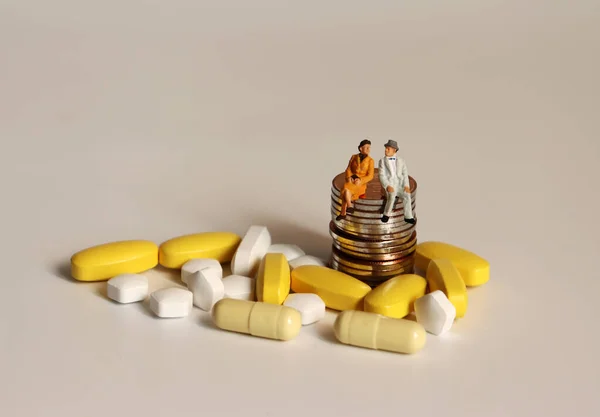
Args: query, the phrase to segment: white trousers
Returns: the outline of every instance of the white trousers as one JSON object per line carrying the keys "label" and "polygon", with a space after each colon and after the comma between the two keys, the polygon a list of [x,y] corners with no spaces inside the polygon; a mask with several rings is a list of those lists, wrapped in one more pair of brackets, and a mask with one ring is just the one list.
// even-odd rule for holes
{"label": "white trousers", "polygon": [[413,218],[412,207],[411,194],[406,192],[401,188],[395,184],[390,185],[394,188],[394,192],[392,194],[386,190],[387,199],[383,215],[390,217],[395,204],[396,197],[400,197],[402,199],[404,210],[404,218]]}

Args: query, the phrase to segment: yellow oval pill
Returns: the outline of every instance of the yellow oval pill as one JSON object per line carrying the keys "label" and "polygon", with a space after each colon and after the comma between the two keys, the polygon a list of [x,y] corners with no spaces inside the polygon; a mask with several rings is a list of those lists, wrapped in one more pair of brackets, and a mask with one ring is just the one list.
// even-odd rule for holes
{"label": "yellow oval pill", "polygon": [[284,254],[280,253],[267,253],[264,257],[259,268],[256,280],[256,292],[257,301],[262,302],[281,305],[290,293],[290,269],[288,261]]}
{"label": "yellow oval pill", "polygon": [[159,246],[159,262],[163,267],[179,269],[188,261],[192,259],[215,259],[222,263],[230,262],[235,252],[241,241],[241,237],[234,233],[226,232],[207,232],[203,233],[191,234],[174,238],[164,242]]}
{"label": "yellow oval pill", "polygon": [[214,306],[211,314],[215,325],[221,329],[231,331],[248,334],[259,337],[267,338],[285,341],[293,339],[299,334],[302,326],[302,320],[301,313],[295,309],[286,306],[236,299],[224,298],[217,302]]}
{"label": "yellow oval pill", "polygon": [[429,292],[433,292],[437,290],[441,290],[456,309],[456,317],[459,318],[464,316],[466,312],[468,303],[466,287],[459,271],[451,261],[447,259],[433,259],[429,264],[426,272],[426,276],[429,287]]}
{"label": "yellow oval pill", "polygon": [[389,318],[375,313],[351,310],[340,312],[334,324],[334,331],[337,339],[342,343],[354,346],[372,349],[411,354],[420,350],[424,347],[426,340],[426,331],[422,325],[410,320]]}
{"label": "yellow oval pill", "polygon": [[132,274],[139,273],[154,268],[158,263],[158,247],[154,242],[143,240],[128,240],[102,244],[85,249],[74,254],[71,258],[71,273],[74,278],[80,281],[98,281],[107,280],[121,274],[131,273]]}
{"label": "yellow oval pill", "polygon": [[305,265],[293,269],[291,273],[291,289],[297,293],[313,293],[319,295],[328,308],[341,311],[344,310],[361,310],[363,307],[363,298],[371,291],[371,287],[355,278],[341,272],[323,266],[311,265]]}
{"label": "yellow oval pill", "polygon": [[425,295],[427,285],[427,281],[421,276],[413,274],[404,274],[388,280],[371,291],[364,299],[364,311],[371,312],[394,318],[403,318],[412,312],[414,308],[414,300]]}
{"label": "yellow oval pill", "polygon": [[437,258],[450,259],[460,272],[462,278],[466,286],[478,286],[487,282],[490,277],[490,265],[488,261],[473,253],[461,248],[447,243],[432,241],[419,243],[416,248],[415,266],[421,270],[426,271],[430,261]]}

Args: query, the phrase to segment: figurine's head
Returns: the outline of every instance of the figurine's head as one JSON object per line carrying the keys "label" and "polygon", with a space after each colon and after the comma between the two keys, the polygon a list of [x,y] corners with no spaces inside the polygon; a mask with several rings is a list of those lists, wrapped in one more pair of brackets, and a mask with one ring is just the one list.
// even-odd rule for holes
{"label": "figurine's head", "polygon": [[367,155],[370,153],[371,141],[366,139],[364,140],[362,140],[359,145],[358,148],[361,154]]}
{"label": "figurine's head", "polygon": [[388,142],[384,145],[385,147],[385,154],[387,157],[391,157],[395,155],[399,148],[398,147],[397,142],[392,140],[388,140]]}

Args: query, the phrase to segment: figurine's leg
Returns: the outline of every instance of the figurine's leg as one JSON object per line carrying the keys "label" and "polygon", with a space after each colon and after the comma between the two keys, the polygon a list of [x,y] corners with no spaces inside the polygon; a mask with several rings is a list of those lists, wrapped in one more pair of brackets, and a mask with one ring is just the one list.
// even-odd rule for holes
{"label": "figurine's leg", "polygon": [[344,189],[341,194],[342,200],[341,212],[339,216],[337,216],[337,220],[339,220],[345,217],[348,210],[347,209],[348,207],[351,203],[351,191],[347,189]]}
{"label": "figurine's leg", "polygon": [[412,202],[411,195],[410,193],[402,192],[403,204],[404,218],[406,222],[414,224],[415,222],[412,211]]}
{"label": "figurine's leg", "polygon": [[386,204],[384,210],[383,215],[381,219],[383,222],[387,222],[392,213],[394,207],[397,194],[397,192],[396,188],[394,188],[394,192],[390,193],[391,192],[386,191]]}

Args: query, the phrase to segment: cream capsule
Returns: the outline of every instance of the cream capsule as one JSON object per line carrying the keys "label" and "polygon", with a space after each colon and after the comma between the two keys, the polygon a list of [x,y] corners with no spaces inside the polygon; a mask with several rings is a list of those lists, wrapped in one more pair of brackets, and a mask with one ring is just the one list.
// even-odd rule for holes
{"label": "cream capsule", "polygon": [[422,349],[426,341],[426,331],[422,325],[410,320],[389,318],[376,313],[353,310],[347,310],[339,313],[334,325],[334,331],[337,339],[342,343],[354,346],[378,350],[382,350],[400,353],[412,354]]}
{"label": "cream capsule", "polygon": [[248,334],[259,337],[287,341],[295,338],[299,333],[302,326],[302,317],[300,312],[293,308],[281,305],[237,299],[225,298],[217,302],[214,306],[212,312],[213,321],[216,326],[224,330]]}

